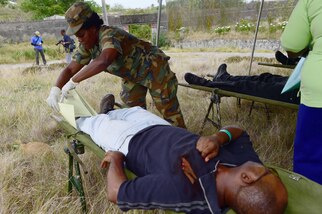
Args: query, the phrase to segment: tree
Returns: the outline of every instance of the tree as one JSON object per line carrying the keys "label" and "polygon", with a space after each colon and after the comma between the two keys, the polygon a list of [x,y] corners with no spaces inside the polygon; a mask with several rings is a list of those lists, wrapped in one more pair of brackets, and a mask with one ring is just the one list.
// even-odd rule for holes
{"label": "tree", "polygon": [[6,5],[8,2],[8,0],[0,0],[0,5]]}
{"label": "tree", "polygon": [[124,6],[121,4],[118,3],[113,5],[115,6],[111,8],[111,10],[116,11],[120,11],[124,10]]}
{"label": "tree", "polygon": [[[34,19],[42,19],[49,16],[56,15],[56,14],[63,15],[70,6],[74,3],[78,1],[79,0],[23,0],[21,4],[21,8],[26,12],[31,12],[33,15]],[[87,1],[91,6],[91,8],[95,11],[99,11],[100,7],[93,1]]]}

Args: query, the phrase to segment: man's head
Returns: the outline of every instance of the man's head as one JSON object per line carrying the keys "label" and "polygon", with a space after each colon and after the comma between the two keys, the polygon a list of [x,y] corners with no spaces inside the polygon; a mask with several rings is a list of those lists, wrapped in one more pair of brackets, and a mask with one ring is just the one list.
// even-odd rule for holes
{"label": "man's head", "polygon": [[93,48],[93,47],[98,41],[98,30],[103,23],[103,20],[99,17],[97,13],[93,11],[87,3],[83,2],[76,2],[67,10],[65,14],[65,18],[68,24],[67,35],[75,35],[78,39],[81,44],[87,49]]}
{"label": "man's head", "polygon": [[36,36],[40,36],[40,32],[39,31],[35,31],[34,33]]}
{"label": "man's head", "polygon": [[249,161],[238,167],[228,169],[228,174],[230,174],[231,178],[226,180],[228,186],[226,188],[225,195],[225,199],[230,207],[238,213],[241,214],[254,214],[258,213],[265,214],[276,214],[283,213],[287,204],[287,192],[285,187],[279,178],[262,165],[254,162]]}
{"label": "man's head", "polygon": [[63,37],[66,33],[65,29],[62,29],[60,33],[61,33],[61,34]]}

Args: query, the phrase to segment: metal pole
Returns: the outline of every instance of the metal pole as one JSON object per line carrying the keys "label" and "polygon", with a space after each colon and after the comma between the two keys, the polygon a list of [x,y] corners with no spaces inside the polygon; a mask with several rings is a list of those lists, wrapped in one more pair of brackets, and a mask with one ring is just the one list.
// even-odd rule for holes
{"label": "metal pole", "polygon": [[250,75],[253,61],[255,48],[257,39],[257,36],[259,28],[260,21],[262,13],[264,2],[264,0],[262,0],[261,3],[259,12],[257,22],[255,33],[255,35],[253,45],[251,57],[249,69],[248,75]]}
{"label": "metal pole", "polygon": [[104,23],[105,25],[109,25],[108,20],[107,12],[106,9],[106,5],[105,0],[101,0],[102,4],[103,18]]}
{"label": "metal pole", "polygon": [[162,4],[162,0],[159,0],[158,16],[157,19],[157,28],[156,41],[156,45],[157,47],[159,42],[160,28],[160,22],[161,16]]}

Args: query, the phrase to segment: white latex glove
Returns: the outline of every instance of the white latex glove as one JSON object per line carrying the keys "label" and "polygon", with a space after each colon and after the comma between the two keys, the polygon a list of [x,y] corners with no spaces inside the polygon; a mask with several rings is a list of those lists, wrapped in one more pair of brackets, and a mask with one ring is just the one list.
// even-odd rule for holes
{"label": "white latex glove", "polygon": [[59,111],[59,108],[58,103],[61,93],[61,89],[55,86],[51,88],[50,93],[47,99],[46,100],[49,106],[55,110],[55,111]]}
{"label": "white latex glove", "polygon": [[62,100],[67,97],[69,91],[76,88],[76,86],[80,83],[77,83],[73,82],[72,78],[63,86],[62,91],[62,93],[60,102],[64,101]]}

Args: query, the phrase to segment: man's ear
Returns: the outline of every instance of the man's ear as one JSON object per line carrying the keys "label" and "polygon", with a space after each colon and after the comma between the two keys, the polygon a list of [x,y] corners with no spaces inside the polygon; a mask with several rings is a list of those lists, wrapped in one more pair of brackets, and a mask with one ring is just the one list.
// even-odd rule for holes
{"label": "man's ear", "polygon": [[247,171],[243,171],[242,173],[241,171],[240,177],[243,183],[248,184],[250,184],[256,181],[258,176],[256,176],[256,174],[252,172]]}

